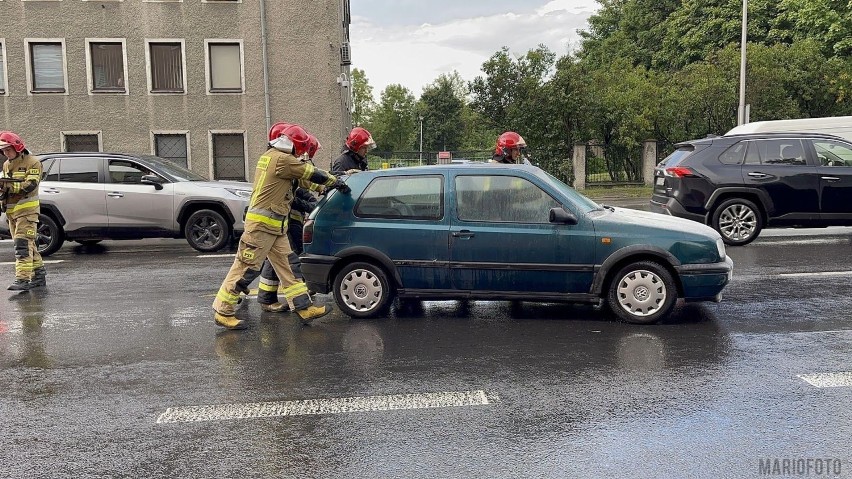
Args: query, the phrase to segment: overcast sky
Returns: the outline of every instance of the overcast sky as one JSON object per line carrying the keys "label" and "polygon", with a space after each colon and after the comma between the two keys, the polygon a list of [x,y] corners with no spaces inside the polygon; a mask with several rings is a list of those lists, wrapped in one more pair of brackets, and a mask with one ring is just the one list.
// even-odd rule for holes
{"label": "overcast sky", "polygon": [[600,6],[593,0],[351,0],[352,24],[350,28],[353,68],[364,69],[377,101],[382,90],[389,84],[398,83],[408,87],[418,98],[423,87],[442,73],[458,71],[464,80],[469,81],[481,74],[480,68],[483,62],[505,45],[513,54],[521,55],[543,43],[560,56],[578,47],[577,29],[586,29],[588,17]]}

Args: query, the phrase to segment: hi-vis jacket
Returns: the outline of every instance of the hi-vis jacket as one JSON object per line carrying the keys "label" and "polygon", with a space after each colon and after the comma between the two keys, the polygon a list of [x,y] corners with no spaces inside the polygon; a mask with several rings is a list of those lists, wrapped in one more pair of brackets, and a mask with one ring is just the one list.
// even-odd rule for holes
{"label": "hi-vis jacket", "polygon": [[23,180],[18,183],[3,183],[7,193],[5,198],[6,214],[9,219],[14,219],[30,215],[38,215],[40,211],[39,194],[38,185],[42,176],[42,165],[38,158],[28,154],[21,154],[17,158],[4,162],[2,170],[2,177]]}
{"label": "hi-vis jacket", "polygon": [[280,235],[286,234],[286,227],[296,186],[301,184],[308,188],[312,184],[329,187],[337,183],[337,178],[292,155],[270,148],[258,160],[253,187],[253,192],[245,220],[245,231],[261,230]]}

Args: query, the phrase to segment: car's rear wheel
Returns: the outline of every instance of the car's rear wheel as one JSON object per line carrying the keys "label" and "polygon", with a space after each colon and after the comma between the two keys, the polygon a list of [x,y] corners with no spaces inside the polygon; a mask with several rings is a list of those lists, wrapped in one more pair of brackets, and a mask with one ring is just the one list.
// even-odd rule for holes
{"label": "car's rear wheel", "polygon": [[386,274],[382,268],[374,264],[365,262],[355,262],[344,267],[335,277],[333,287],[333,293],[338,306],[342,311],[350,316],[358,318],[368,318],[378,316],[386,310],[393,298],[393,293]]}
{"label": "car's rear wheel", "polygon": [[39,218],[39,223],[37,231],[36,247],[39,253],[44,257],[48,256],[55,252],[61,247],[64,242],[64,230],[49,216],[40,213]]}
{"label": "car's rear wheel", "polygon": [[658,263],[647,261],[641,261],[627,265],[620,269],[613,278],[609,286],[607,298],[608,305],[615,315],[624,321],[640,324],[649,324],[654,323],[667,316],[673,309],[677,300],[677,288],[671,273]]}
{"label": "car's rear wheel", "polygon": [[184,227],[186,238],[191,247],[202,252],[212,252],[220,250],[228,244],[231,233],[231,227],[221,214],[213,210],[207,209],[203,209],[195,212],[189,216]]}
{"label": "car's rear wheel", "polygon": [[712,219],[712,227],[719,232],[726,244],[734,246],[746,245],[756,239],[763,227],[763,219],[760,209],[751,201],[739,198],[734,198],[723,201],[715,210]]}

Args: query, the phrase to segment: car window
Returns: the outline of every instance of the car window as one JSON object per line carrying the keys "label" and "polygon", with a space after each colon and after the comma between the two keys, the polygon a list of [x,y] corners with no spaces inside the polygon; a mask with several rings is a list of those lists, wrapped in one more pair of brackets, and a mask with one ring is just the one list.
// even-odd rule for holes
{"label": "car window", "polygon": [[99,172],[102,161],[100,158],[92,158],[76,157],[74,158],[64,158],[55,161],[50,173],[53,174],[53,171],[58,165],[59,169],[59,176],[58,181],[64,182],[99,183]]}
{"label": "car window", "polygon": [[136,163],[126,160],[109,160],[108,172],[108,176],[111,183],[130,184],[142,184],[141,180],[143,176],[153,174],[150,170]]}
{"label": "car window", "polygon": [[547,193],[526,179],[512,176],[476,176],[465,175],[456,177],[456,204],[459,220],[476,221],[521,223],[549,223],[549,213],[551,208],[561,205]]}
{"label": "car window", "polygon": [[44,181],[59,181],[60,160],[48,160],[44,163],[51,161],[50,165],[43,169],[45,176]]}
{"label": "car window", "polygon": [[773,139],[771,140],[763,140],[755,142],[758,145],[760,157],[760,164],[765,165],[790,165],[799,166],[806,165],[805,155],[801,140],[795,139]]}
{"label": "car window", "polygon": [[397,219],[441,219],[443,215],[443,175],[425,175],[423,176],[400,176],[378,177],[369,184],[355,206],[355,215],[361,217],[371,217]]}
{"label": "car window", "polygon": [[677,149],[665,158],[660,162],[658,163],[657,167],[672,167],[678,164],[691,154],[693,153],[695,148],[691,145],[685,145],[687,146],[682,146]]}
{"label": "car window", "polygon": [[733,145],[723,152],[719,157],[719,161],[724,164],[731,165],[738,165],[743,162],[746,150],[747,150],[748,142],[742,141]]}
{"label": "car window", "polygon": [[838,141],[825,139],[815,139],[813,142],[817,155],[822,166],[844,166],[848,167],[852,166],[852,145]]}

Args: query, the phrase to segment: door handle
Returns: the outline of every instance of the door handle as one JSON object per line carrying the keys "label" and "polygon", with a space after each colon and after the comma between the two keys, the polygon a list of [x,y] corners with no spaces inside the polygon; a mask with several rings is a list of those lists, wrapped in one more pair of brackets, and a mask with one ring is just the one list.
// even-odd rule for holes
{"label": "door handle", "polygon": [[44,193],[59,193],[59,190],[55,188],[49,188],[44,190]]}
{"label": "door handle", "polygon": [[118,192],[110,192],[112,193],[108,193],[107,196],[115,198],[123,198],[124,195],[122,193]]}
{"label": "door handle", "polygon": [[840,178],[838,177],[824,176],[820,178],[823,180],[825,180],[829,182],[835,182],[840,181]]}
{"label": "door handle", "polygon": [[769,178],[771,175],[766,174],[758,172],[749,172],[748,175],[750,177],[760,179]]}
{"label": "door handle", "polygon": [[472,232],[468,230],[460,230],[462,231],[452,233],[452,236],[455,237],[463,239],[468,239],[475,236],[476,235]]}

